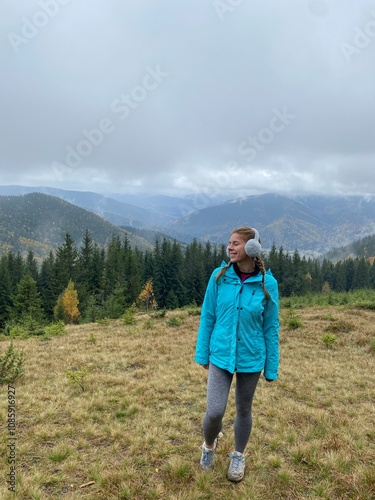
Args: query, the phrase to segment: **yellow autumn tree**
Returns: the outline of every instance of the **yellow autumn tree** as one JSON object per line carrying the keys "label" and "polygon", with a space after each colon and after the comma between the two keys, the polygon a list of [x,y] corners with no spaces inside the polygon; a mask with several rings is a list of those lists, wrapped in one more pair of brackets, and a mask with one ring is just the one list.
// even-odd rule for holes
{"label": "yellow autumn tree", "polygon": [[150,309],[157,309],[157,303],[155,299],[152,281],[153,280],[149,279],[138,296],[135,302],[136,307],[147,311]]}
{"label": "yellow autumn tree", "polygon": [[80,314],[78,307],[79,302],[78,297],[78,293],[72,281],[69,281],[68,285],[62,294],[60,295],[54,308],[54,314],[56,319],[63,319],[65,323],[74,323],[78,321]]}

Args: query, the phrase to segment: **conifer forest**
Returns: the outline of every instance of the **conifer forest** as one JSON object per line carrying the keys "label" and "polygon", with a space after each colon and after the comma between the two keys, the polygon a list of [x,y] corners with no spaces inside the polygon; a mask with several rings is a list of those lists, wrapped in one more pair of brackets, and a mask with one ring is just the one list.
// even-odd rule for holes
{"label": "conifer forest", "polygon": [[[66,234],[63,244],[41,262],[37,262],[31,250],[26,256],[10,251],[0,257],[0,330],[6,335],[16,328],[24,328],[30,333],[38,334],[41,326],[58,321],[69,323],[96,321],[105,318],[120,318],[128,308],[135,307],[142,309],[174,309],[193,304],[201,306],[208,280],[213,270],[227,259],[225,245],[214,245],[209,242],[203,243],[196,241],[186,245],[165,239],[157,241],[153,249],[144,251],[131,247],[127,239],[114,236],[106,248],[98,247],[87,230],[78,246],[70,235]],[[279,283],[280,297],[299,296],[310,293],[341,292],[375,288],[375,267],[364,257],[335,262],[301,257],[298,250],[291,254],[273,245],[270,251],[264,256],[265,266],[270,269]]]}

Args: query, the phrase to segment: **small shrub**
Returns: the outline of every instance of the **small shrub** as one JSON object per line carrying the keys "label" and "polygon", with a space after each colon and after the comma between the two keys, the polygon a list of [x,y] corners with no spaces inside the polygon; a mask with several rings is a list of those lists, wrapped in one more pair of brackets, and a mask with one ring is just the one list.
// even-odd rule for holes
{"label": "small shrub", "polygon": [[68,379],[70,384],[73,386],[78,386],[83,392],[85,389],[85,379],[89,373],[88,370],[77,370],[73,371],[67,370],[66,371],[65,373]]}
{"label": "small shrub", "polygon": [[25,338],[29,336],[28,332],[22,325],[18,324],[18,325],[11,326],[7,325],[5,329],[5,333],[9,336],[13,338]]}
{"label": "small shrub", "polygon": [[94,334],[92,333],[90,333],[88,340],[89,343],[92,344],[96,344],[96,338]]}
{"label": "small shrub", "polygon": [[121,319],[122,319],[122,322],[127,325],[132,325],[136,323],[136,322],[134,310],[135,309],[130,308],[126,309]]}
{"label": "small shrub", "polygon": [[322,339],[323,343],[325,344],[327,348],[332,348],[333,346],[337,341],[337,337],[335,334],[331,333],[328,333],[324,335],[323,334]]}
{"label": "small shrub", "polygon": [[375,339],[373,339],[370,344],[370,352],[371,352],[375,353]]}
{"label": "small shrub", "polygon": [[47,325],[44,329],[44,335],[48,337],[50,337],[63,334],[65,329],[65,325],[63,321],[58,321],[58,322]]}
{"label": "small shrub", "polygon": [[303,326],[303,324],[301,320],[297,315],[293,314],[292,314],[288,320],[288,329],[292,330],[297,329]]}
{"label": "small shrub", "polygon": [[199,316],[201,313],[201,308],[195,307],[193,308],[191,308],[187,310],[188,314],[188,315],[193,316]]}
{"label": "small shrub", "polygon": [[180,326],[183,322],[183,317],[179,316],[173,316],[167,320],[167,325],[169,326],[176,327]]}
{"label": "small shrub", "polygon": [[3,357],[0,357],[0,385],[5,384],[14,383],[18,379],[24,374],[24,356],[23,352],[16,352],[14,348],[13,342],[11,342]]}

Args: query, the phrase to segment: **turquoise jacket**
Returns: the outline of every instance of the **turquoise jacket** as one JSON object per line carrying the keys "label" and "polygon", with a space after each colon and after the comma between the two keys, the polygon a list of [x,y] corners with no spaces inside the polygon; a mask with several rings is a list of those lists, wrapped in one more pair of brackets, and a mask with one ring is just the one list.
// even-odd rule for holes
{"label": "turquoise jacket", "polygon": [[265,274],[265,286],[271,298],[267,302],[262,285],[262,276],[260,272],[255,276],[251,276],[242,283],[232,264],[216,284],[215,278],[221,267],[214,270],[208,283],[202,308],[197,340],[195,360],[198,364],[206,365],[210,362],[217,366],[230,372],[257,372],[264,371],[264,378],[271,380],[278,379],[279,350],[278,284],[269,269]]}

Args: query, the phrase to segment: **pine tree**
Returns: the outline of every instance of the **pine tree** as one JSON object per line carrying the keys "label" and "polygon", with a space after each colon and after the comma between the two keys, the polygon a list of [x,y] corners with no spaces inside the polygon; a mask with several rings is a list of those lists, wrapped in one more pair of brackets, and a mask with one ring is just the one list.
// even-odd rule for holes
{"label": "pine tree", "polygon": [[98,295],[103,295],[102,285],[102,278],[104,273],[105,265],[105,250],[99,248],[95,242],[93,249],[92,266],[92,270],[89,281],[89,289],[91,292],[91,294]]}
{"label": "pine tree", "polygon": [[159,240],[155,241],[154,254],[154,270],[153,283],[156,301],[157,301],[158,305],[162,309],[166,307],[166,298],[168,293],[167,272],[167,268],[165,260],[166,256],[166,247],[164,244],[163,250],[163,254],[161,249]]}
{"label": "pine tree", "polygon": [[[183,261],[183,257],[181,247],[174,239],[170,253],[170,267],[168,271],[169,273],[169,291],[174,293],[176,300],[176,307],[181,307],[187,304],[186,295],[185,282],[183,272],[184,268]],[[171,307],[167,305],[168,308],[172,308]]]}
{"label": "pine tree", "polygon": [[205,273],[207,283],[213,270],[216,267],[213,258],[212,244],[208,241],[207,241],[205,245],[205,246],[203,254],[203,262]]}
{"label": "pine tree", "polygon": [[122,285],[124,289],[125,303],[126,306],[130,306],[135,301],[141,290],[142,285],[141,282],[141,278],[142,272],[140,268],[142,261],[140,254],[137,250],[131,250],[126,237],[125,239],[123,249],[123,268]]}
{"label": "pine tree", "polygon": [[284,250],[282,246],[279,249],[277,259],[277,265],[275,271],[275,277],[279,282],[281,288],[281,286],[284,280],[285,275],[287,275],[286,266],[287,268],[288,262],[287,264],[288,257]]}
{"label": "pine tree", "polygon": [[74,245],[74,241],[69,234],[66,234],[63,244],[57,249],[56,254],[55,264],[56,272],[57,279],[60,286],[60,292],[64,290],[67,286],[71,279],[75,283],[77,276],[77,271],[78,251]]}
{"label": "pine tree", "polygon": [[142,267],[143,272],[142,273],[142,282],[145,283],[154,276],[154,258],[153,253],[152,251],[147,249],[144,253],[142,257],[143,262]]}
{"label": "pine tree", "polygon": [[370,264],[369,273],[369,286],[374,289],[375,289],[375,265],[374,261]]}
{"label": "pine tree", "polygon": [[346,271],[346,291],[348,291],[353,290],[354,278],[355,267],[353,259],[347,259],[344,264]]}
{"label": "pine tree", "polygon": [[361,257],[360,259],[356,259],[355,264],[354,276],[353,281],[353,289],[368,289],[370,281],[369,278],[369,271],[370,265],[368,261],[365,257]]}
{"label": "pine tree", "polygon": [[39,276],[38,287],[40,291],[42,299],[43,305],[47,318],[52,319],[54,314],[54,308],[57,298],[61,292],[61,285],[58,280],[56,270],[54,254],[50,252],[49,256],[43,261],[40,272]]}
{"label": "pine tree", "polygon": [[7,257],[7,264],[11,279],[12,293],[16,293],[17,286],[21,279],[24,274],[24,263],[20,254],[15,255],[13,252],[8,252]]}
{"label": "pine tree", "polygon": [[11,304],[12,285],[12,281],[7,263],[7,257],[3,256],[0,260],[0,328],[3,328],[9,317],[9,308]]}
{"label": "pine tree", "polygon": [[120,284],[118,284],[111,293],[106,299],[103,306],[104,310],[104,316],[109,318],[118,319],[123,315],[126,308],[126,305],[124,289]]}
{"label": "pine tree", "polygon": [[272,274],[274,275],[276,279],[278,279],[279,271],[279,257],[275,243],[273,243],[271,248],[265,260],[266,267],[271,269],[272,270]]}
{"label": "pine tree", "polygon": [[13,304],[10,310],[10,316],[13,321],[17,323],[31,320],[40,323],[44,321],[44,315],[42,307],[42,301],[38,291],[36,281],[27,273],[20,281],[17,287],[17,293],[12,298],[12,302]]}
{"label": "pine tree", "polygon": [[172,309],[177,309],[179,306],[179,304],[177,296],[174,291],[175,290],[170,290],[167,295],[165,304],[167,309],[174,310]]}
{"label": "pine tree", "polygon": [[107,248],[106,254],[105,269],[105,278],[106,284],[110,287],[107,291],[108,294],[112,292],[115,288],[122,285],[123,271],[123,263],[124,265],[122,247],[120,238],[118,236],[112,238]]}
{"label": "pine tree", "polygon": [[80,306],[83,312],[88,304],[90,295],[94,292],[93,281],[93,243],[87,228],[86,230],[82,245],[79,250],[77,264],[77,278],[76,283],[77,291],[79,291],[80,301]]}
{"label": "pine tree", "polygon": [[[186,301],[185,296],[184,270],[183,261],[181,250],[175,241],[172,246],[171,242],[164,238],[160,246],[159,241],[156,242],[154,252],[154,273],[153,282],[156,300],[160,308],[164,308],[169,307],[167,303],[167,298],[172,290],[174,295],[173,301],[176,307],[184,305]],[[172,302],[169,299],[169,304]]]}
{"label": "pine tree", "polygon": [[310,263],[310,271],[312,278],[312,292],[316,293],[320,293],[322,287],[323,281],[322,277],[320,264],[318,260],[316,259]]}
{"label": "pine tree", "polygon": [[207,283],[203,261],[203,254],[202,245],[195,240],[186,248],[185,257],[185,263],[184,267],[185,277],[186,299],[188,303],[196,303],[197,305],[201,305],[203,301],[206,285]]}
{"label": "pine tree", "polygon": [[329,285],[329,289],[332,290],[334,287],[334,266],[332,262],[326,259],[324,259],[321,266],[321,273],[323,285],[326,281]]}
{"label": "pine tree", "polygon": [[30,250],[27,255],[26,259],[25,268],[25,272],[29,274],[37,283],[39,278],[39,273],[37,263],[35,259],[33,251]]}
{"label": "pine tree", "polygon": [[344,292],[346,289],[346,278],[345,267],[342,263],[341,261],[340,261],[336,263],[335,268],[335,279],[334,290],[337,292]]}

